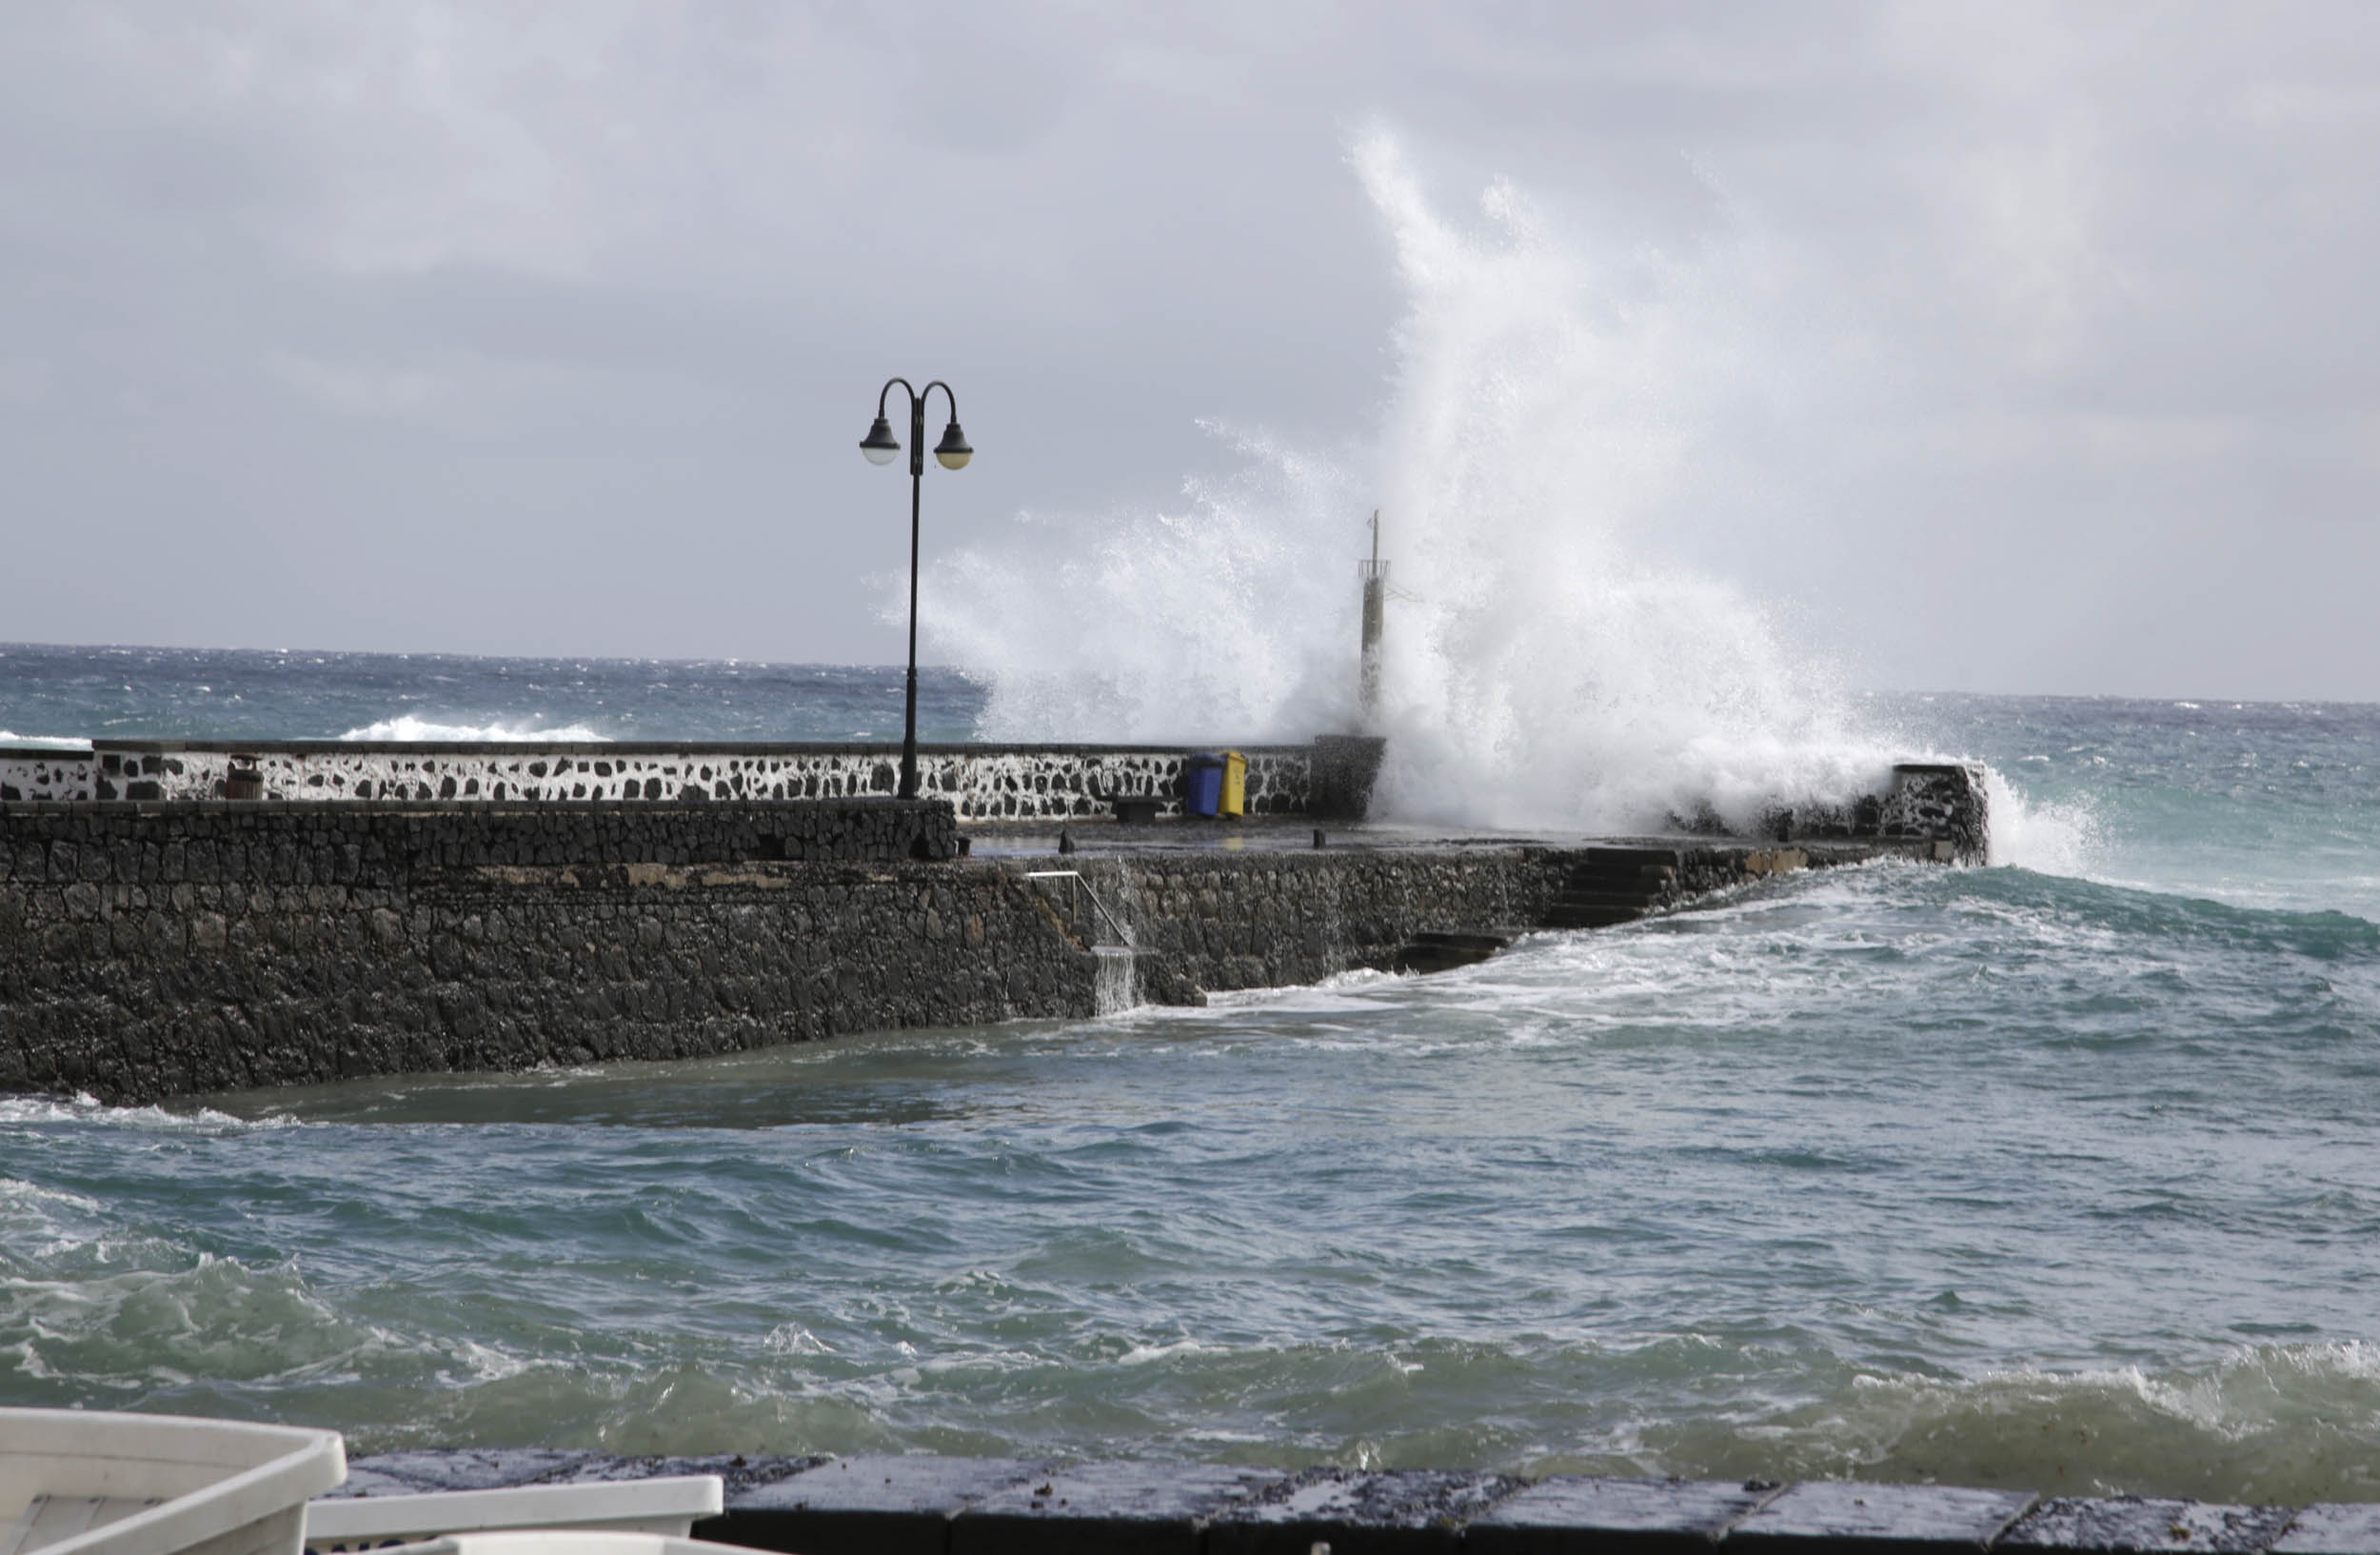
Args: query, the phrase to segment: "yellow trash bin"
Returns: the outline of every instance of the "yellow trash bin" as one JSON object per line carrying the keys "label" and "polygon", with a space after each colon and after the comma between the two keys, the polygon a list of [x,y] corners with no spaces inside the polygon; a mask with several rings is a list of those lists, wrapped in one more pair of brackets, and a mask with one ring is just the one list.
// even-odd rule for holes
{"label": "yellow trash bin", "polygon": [[1236,751],[1224,751],[1222,755],[1224,763],[1219,814],[1225,817],[1239,818],[1245,814],[1245,791],[1246,757]]}

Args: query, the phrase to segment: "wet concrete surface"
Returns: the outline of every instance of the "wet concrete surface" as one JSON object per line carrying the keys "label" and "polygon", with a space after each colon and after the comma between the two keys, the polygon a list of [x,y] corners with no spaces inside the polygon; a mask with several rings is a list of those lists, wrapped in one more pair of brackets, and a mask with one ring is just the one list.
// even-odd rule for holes
{"label": "wet concrete surface", "polygon": [[1316,1544],[1328,1544],[1332,1555],[1425,1555],[1460,1548],[1465,1526],[1527,1483],[1506,1476],[1475,1472],[1429,1470],[1377,1471],[1319,1468],[1303,1471],[1249,1504],[1225,1510],[1207,1526],[1204,1549],[1211,1555],[1307,1555]]}
{"label": "wet concrete surface", "polygon": [[1201,1535],[1210,1521],[1282,1481],[1279,1471],[1200,1464],[1109,1463],[1075,1465],[1028,1484],[1003,1487],[964,1508],[951,1523],[950,1555],[1098,1555],[1120,1550],[1144,1551],[1151,1555],[1201,1555]]}
{"label": "wet concrete surface", "polygon": [[719,1475],[729,1502],[830,1461],[824,1455],[784,1456],[728,1454],[687,1456],[628,1456],[565,1449],[491,1449],[476,1451],[427,1451],[383,1454],[350,1461],[347,1481],[327,1495],[336,1499],[545,1485],[608,1483],[699,1474]]}
{"label": "wet concrete surface", "polygon": [[1319,831],[1326,847],[1382,849],[1460,847],[1587,846],[1585,834],[1504,830],[1383,822],[1328,823],[1299,815],[1221,820],[1166,817],[1142,824],[1122,824],[1103,816],[1068,821],[969,822],[961,827],[974,857],[1035,857],[1060,853],[1061,830],[1075,851],[1095,855],[1305,850],[1313,848]]}
{"label": "wet concrete surface", "polygon": [[2274,1555],[2380,1555],[2380,1504],[2330,1504],[2306,1507],[2297,1513],[2280,1538],[2270,1546]]}
{"label": "wet concrete surface", "polygon": [[1730,1528],[1781,1492],[1775,1484],[1564,1477],[1543,1481],[1500,1503],[1466,1526],[1464,1547],[1490,1555],[1549,1555],[1590,1547],[1605,1555],[1690,1555],[1710,1549]]}
{"label": "wet concrete surface", "polygon": [[2031,1492],[1929,1485],[1881,1485],[1831,1481],[1803,1483],[1788,1488],[1730,1529],[1724,1542],[1732,1548],[1755,1549],[1770,1555],[1855,1547],[1872,1555],[1945,1555],[1949,1552],[1986,1549],[2036,1501]]}
{"label": "wet concrete surface", "polygon": [[718,1472],[726,1482],[725,1513],[696,1525],[697,1537],[761,1549],[827,1555],[864,1551],[892,1555],[1308,1555],[1320,1544],[1334,1555],[1473,1550],[1488,1555],[1689,1555],[1719,1545],[1769,1555],[1929,1555],[1985,1550],[2200,1551],[2228,1555],[2380,1555],[2380,1505],[2237,1506],[2131,1496],[2039,1500],[2025,1490],[1828,1481],[1786,1485],[1563,1476],[1532,1482],[1482,1471],[1312,1469],[1294,1471],[1201,1464],[1114,1462],[1056,1466],[1033,1460],[906,1457],[618,1457],[588,1452],[525,1449],[387,1454],[355,1459],[340,1495],[400,1494]]}
{"label": "wet concrete surface", "polygon": [[1004,860],[1081,857],[1289,852],[1321,848],[1375,852],[1458,848],[1514,849],[1536,847],[1566,850],[1597,847],[1755,850],[1785,846],[1831,863],[1890,855],[1933,858],[1932,839],[1795,839],[1788,846],[1744,836],[1682,834],[1604,834],[1545,829],[1518,830],[1378,821],[1326,823],[1297,815],[1213,821],[1174,816],[1130,826],[1101,816],[1068,821],[969,822],[961,827],[972,858]]}
{"label": "wet concrete surface", "polygon": [[734,1527],[725,1531],[740,1543],[811,1555],[941,1555],[949,1547],[949,1522],[962,1510],[1012,1488],[1044,1481],[1054,1465],[1035,1460],[867,1456],[834,1460],[758,1488],[734,1502]]}
{"label": "wet concrete surface", "polygon": [[2129,1552],[2210,1551],[2221,1555],[2243,1555],[2271,1548],[2291,1520],[2291,1507],[2222,1505],[2169,1499],[2124,1496],[2099,1499],[2057,1498],[2044,1503],[2009,1531],[2003,1545]]}

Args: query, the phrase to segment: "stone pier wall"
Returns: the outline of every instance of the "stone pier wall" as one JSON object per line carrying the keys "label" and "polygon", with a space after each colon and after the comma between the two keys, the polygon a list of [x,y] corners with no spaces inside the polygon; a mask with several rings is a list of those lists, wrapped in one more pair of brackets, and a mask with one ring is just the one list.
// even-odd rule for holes
{"label": "stone pier wall", "polygon": [[[557,803],[674,804],[886,797],[896,791],[899,748],[880,745],[687,745],[649,748],[605,744],[442,745],[280,742],[238,746],[163,742],[99,742],[90,748],[0,748],[0,804],[224,800],[234,769],[255,773],[258,800],[315,803],[363,801],[498,806]],[[960,821],[1061,820],[1105,814],[1114,796],[1154,799],[1160,815],[1179,816],[1186,749],[1150,747],[936,745],[920,747],[920,797],[948,801]],[[1759,834],[1771,840],[1938,837],[1964,862],[1983,862],[1989,849],[1989,822],[1983,770],[1967,764],[1902,764],[1879,790],[1846,803],[1775,809],[1761,820]],[[1247,809],[1252,814],[1360,820],[1367,811],[1383,748],[1378,737],[1320,736],[1308,746],[1245,747]],[[1709,813],[1670,818],[1681,829],[1724,835],[1724,825]]]}
{"label": "stone pier wall", "polygon": [[[1066,860],[1130,935],[1136,954],[1137,993],[1147,1004],[1198,1004],[1209,992],[1305,985],[1356,967],[1389,968],[1416,934],[1431,931],[1518,935],[1537,929],[1577,868],[1588,861],[1589,848],[1535,846],[1225,854],[1180,853]],[[1703,845],[1663,838],[1677,859],[1674,906],[1786,872],[1890,856],[1936,861],[1932,842],[1821,844],[1791,848],[1746,844]],[[1118,944],[1116,928],[1097,907],[1069,904],[1061,888],[1045,887],[1070,935],[1082,946]]]}
{"label": "stone pier wall", "polygon": [[855,1030],[1090,1012],[1087,972],[1049,909],[1000,870],[955,869],[956,826],[947,804],[854,801],[663,811],[609,807],[167,806],[0,807],[0,1089],[84,1090],[111,1101],[367,1075],[704,1054]]}
{"label": "stone pier wall", "polygon": [[[1128,937],[1137,999],[1196,1004],[1207,991],[1310,982],[1356,967],[1385,967],[1419,930],[1522,930],[1536,924],[1582,855],[1577,849],[1517,847],[1145,854],[1001,861],[957,858],[955,819],[946,802],[858,801],[702,807],[445,805],[0,806],[0,1090],[87,1091],[109,1102],[373,1075],[694,1056],[871,1029],[1091,1016],[1101,1008],[1104,947]],[[1698,892],[1802,864],[1935,847],[1921,842],[1778,849],[1745,844],[1679,847],[1680,880]]]}
{"label": "stone pier wall", "polygon": [[[92,748],[0,748],[0,803],[109,801],[168,802],[224,799],[234,767],[258,774],[261,799],[308,802],[365,800],[490,804],[575,802],[667,803],[885,797],[896,792],[900,748],[892,745],[815,745],[432,744],[268,742],[241,745],[120,741],[95,743]],[[1193,750],[1159,747],[928,745],[920,747],[920,796],[949,801],[961,820],[1065,818],[1105,813],[1111,795],[1156,799],[1161,814],[1179,814],[1182,765]],[[1248,810],[1256,814],[1299,814],[1316,808],[1316,756],[1322,751],[1320,813],[1360,816],[1379,742],[1341,738],[1306,746],[1245,747]]]}
{"label": "stone pier wall", "polygon": [[1843,838],[1934,839],[1945,845],[1949,856],[1964,863],[1988,863],[1990,837],[1989,799],[1984,768],[1967,763],[1913,763],[1894,766],[1890,783],[1880,790],[1842,805],[1816,805],[1770,812],[1764,830],[1778,841]]}

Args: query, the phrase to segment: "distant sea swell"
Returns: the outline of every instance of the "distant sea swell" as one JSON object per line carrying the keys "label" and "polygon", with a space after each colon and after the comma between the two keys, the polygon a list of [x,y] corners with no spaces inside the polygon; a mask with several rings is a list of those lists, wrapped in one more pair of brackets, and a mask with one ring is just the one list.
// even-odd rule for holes
{"label": "distant sea swell", "polygon": [[[513,740],[898,741],[902,728],[902,677],[896,668],[710,661],[486,658],[460,655],[275,651],[0,644],[0,741],[117,738],[482,741]],[[929,665],[921,668],[920,732],[935,741],[971,738],[984,699],[982,686],[961,673]]]}

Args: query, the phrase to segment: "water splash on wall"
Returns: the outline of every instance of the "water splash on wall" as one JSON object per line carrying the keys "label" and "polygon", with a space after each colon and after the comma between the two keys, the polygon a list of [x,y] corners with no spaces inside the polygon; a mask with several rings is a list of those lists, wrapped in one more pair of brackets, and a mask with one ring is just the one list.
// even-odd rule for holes
{"label": "water splash on wall", "polygon": [[968,548],[935,566],[925,582],[922,620],[938,654],[983,678],[992,688],[977,730],[986,741],[1290,742],[1346,726],[1352,714],[1356,601],[1344,529],[1364,489],[1347,460],[1299,453],[1264,437],[1207,427],[1244,461],[1234,476],[1187,482],[1179,508],[1023,520],[1002,543]]}
{"label": "water splash on wall", "polygon": [[2103,873],[2100,820],[2089,799],[2035,800],[2019,791],[2001,771],[1986,766],[1986,789],[1991,820],[1991,863],[2017,866],[2044,873],[2082,876]]}
{"label": "water splash on wall", "polygon": [[1094,987],[1095,1015],[1105,1017],[1124,1013],[1140,1004],[1137,969],[1137,951],[1127,946],[1099,946],[1092,950],[1096,960]]}
{"label": "water splash on wall", "polygon": [[1012,541],[963,550],[936,570],[928,619],[938,650],[989,679],[986,739],[1287,740],[1356,727],[1358,556],[1369,509],[1379,504],[1394,570],[1378,728],[1392,737],[1378,801],[1390,813],[1446,822],[1626,830],[1709,809],[1738,825],[1775,806],[1840,799],[1884,783],[1892,759],[1921,754],[1861,723],[1825,664],[1796,647],[1758,603],[1732,586],[1664,562],[1647,538],[1662,516],[1711,489],[1696,477],[1707,429],[1743,374],[1723,293],[1733,255],[1697,269],[1654,258],[1604,262],[1559,239],[1514,188],[1491,186],[1473,227],[1434,209],[1386,134],[1357,145],[1351,162],[1383,220],[1408,300],[1378,449],[1321,455],[1239,433],[1240,475],[1188,486],[1180,509],[1027,524]]}

